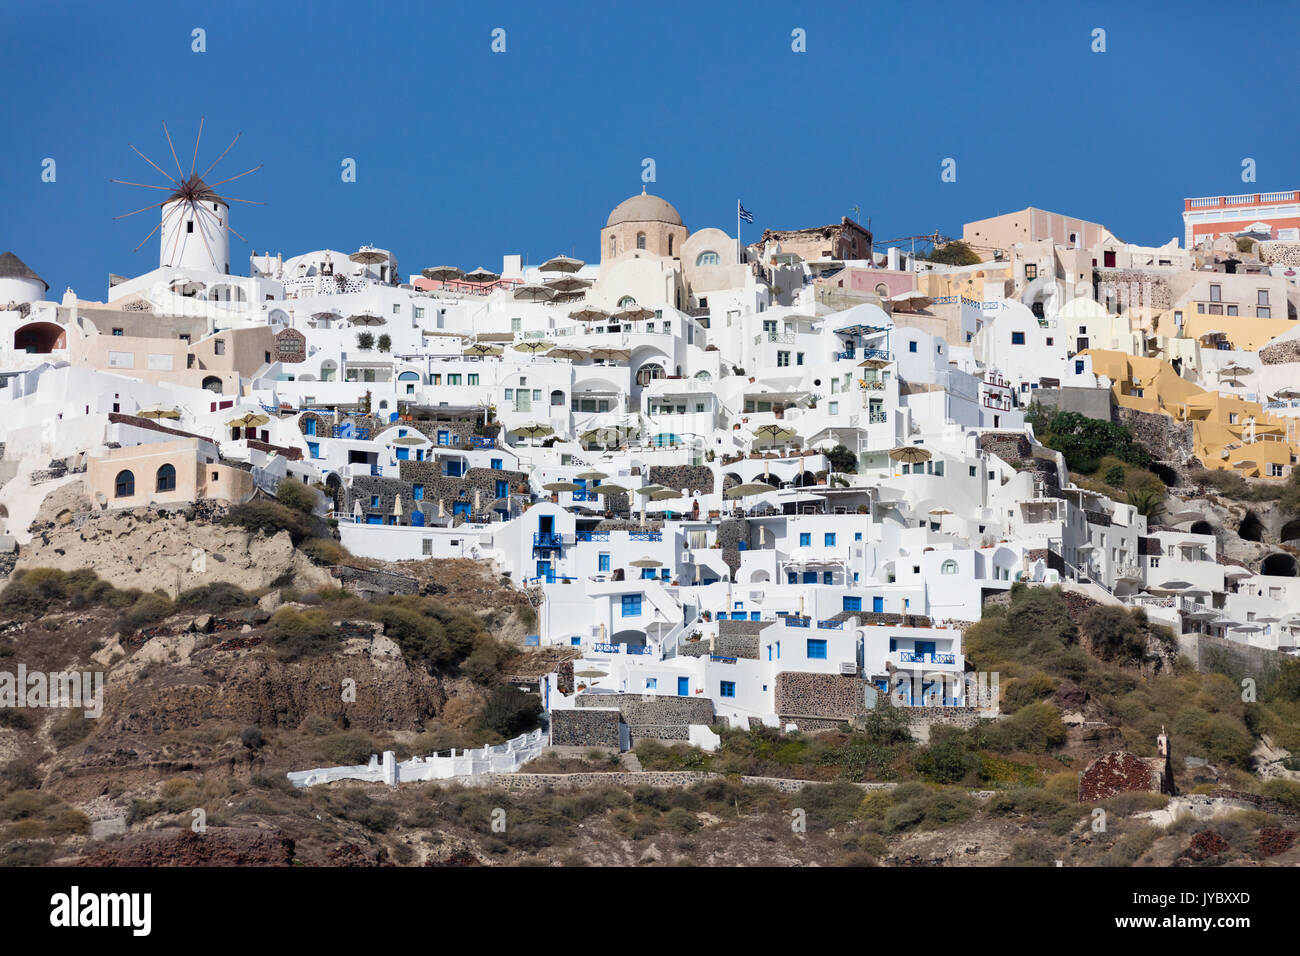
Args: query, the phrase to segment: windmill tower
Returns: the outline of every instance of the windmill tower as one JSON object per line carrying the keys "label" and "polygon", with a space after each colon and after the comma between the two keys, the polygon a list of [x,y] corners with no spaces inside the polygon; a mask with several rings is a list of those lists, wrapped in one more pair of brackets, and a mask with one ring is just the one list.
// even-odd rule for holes
{"label": "windmill tower", "polygon": [[230,203],[265,204],[218,194],[215,188],[261,169],[261,164],[234,176],[212,183],[207,182],[207,177],[240,138],[240,133],[214,162],[200,174],[195,173],[203,126],[201,119],[189,173],[183,171],[165,122],[163,128],[178,174],[173,176],[146,156],[131,143],[130,148],[166,178],[167,185],[159,185],[113,180],[117,183],[168,192],[166,199],[115,218],[126,218],[151,209],[160,209],[159,223],[138,246],[136,251],[156,233],[160,233],[159,266],[229,274],[229,232],[246,241],[230,224]]}

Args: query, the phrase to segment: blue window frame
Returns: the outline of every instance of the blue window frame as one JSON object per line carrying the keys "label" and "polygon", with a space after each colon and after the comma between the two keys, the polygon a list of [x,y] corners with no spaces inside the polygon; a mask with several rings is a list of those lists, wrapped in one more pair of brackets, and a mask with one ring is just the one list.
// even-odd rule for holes
{"label": "blue window frame", "polygon": [[580,636],[571,636],[571,646],[580,646],[582,640]]}
{"label": "blue window frame", "polygon": [[424,500],[424,488],[423,484],[417,484],[419,483],[413,485],[412,492],[412,496],[414,500]]}
{"label": "blue window frame", "polygon": [[817,573],[814,571],[808,571],[803,573],[803,583],[808,584],[817,584]]}
{"label": "blue window frame", "polygon": [[826,659],[827,655],[827,642],[823,639],[807,639],[807,657],[810,659]]}
{"label": "blue window frame", "polygon": [[897,651],[897,638],[890,638],[889,645],[889,649],[891,653]]}
{"label": "blue window frame", "polygon": [[797,583],[798,578],[796,572],[787,572],[787,584],[793,584]]}
{"label": "blue window frame", "polygon": [[503,479],[495,481],[495,497],[499,499],[508,497],[509,493],[509,482]]}
{"label": "blue window frame", "polygon": [[410,456],[410,449],[406,447],[400,447],[396,449],[396,460],[409,460]]}
{"label": "blue window frame", "polygon": [[862,608],[862,601],[860,596],[844,596],[842,603],[842,610],[848,612],[860,612]]}
{"label": "blue window frame", "polygon": [[642,594],[626,594],[621,596],[621,613],[622,617],[637,617],[641,616],[642,604]]}
{"label": "blue window frame", "polygon": [[1013,345],[1021,345],[1025,344],[1025,333],[1022,331],[1012,331],[1011,341]]}
{"label": "blue window frame", "polygon": [[824,546],[829,547],[833,547],[836,541],[836,537],[835,533],[828,533],[830,532],[824,534]]}
{"label": "blue window frame", "polygon": [[750,621],[757,621],[761,620],[761,612],[757,611],[751,611],[750,614]]}
{"label": "blue window frame", "polygon": [[1084,364],[1085,364],[1083,360],[1076,360],[1074,364],[1075,372],[1077,374],[1083,374],[1084,370]]}
{"label": "blue window frame", "polygon": [[503,470],[503,459],[497,458],[490,459],[490,467],[494,470]]}
{"label": "blue window frame", "polygon": [[859,541],[863,540],[863,536],[862,532],[855,532],[854,540]]}
{"label": "blue window frame", "polygon": [[645,680],[645,688],[648,690],[657,689],[657,678],[651,677],[647,677]]}
{"label": "blue window frame", "polygon": [[732,681],[721,681],[719,693],[721,697],[735,698],[735,683]]}
{"label": "blue window frame", "polygon": [[802,547],[811,546],[811,533],[807,532],[799,533],[799,545]]}
{"label": "blue window frame", "polygon": [[372,495],[370,501],[370,506],[373,508],[379,506],[379,502],[380,500],[378,495]]}
{"label": "blue window frame", "polygon": [[678,677],[677,682],[677,696],[689,696],[689,677]]}
{"label": "blue window frame", "polygon": [[317,433],[317,422],[315,418],[308,418],[305,422],[306,429],[305,434],[309,436],[315,436]]}
{"label": "blue window frame", "polygon": [[917,343],[914,341],[912,341],[908,343],[909,345],[909,353],[917,353]]}
{"label": "blue window frame", "polygon": [[469,516],[471,513],[471,504],[468,502],[454,502],[452,508],[453,516],[458,515],[462,515]]}
{"label": "blue window frame", "polygon": [[309,456],[313,459],[320,459],[320,447],[318,442],[308,442]]}
{"label": "blue window frame", "polygon": [[610,553],[605,552],[598,554],[598,571],[603,572],[607,572],[611,571]]}
{"label": "blue window frame", "polygon": [[884,602],[882,596],[874,596],[872,599],[872,611],[876,613],[884,613]]}
{"label": "blue window frame", "polygon": [[824,571],[822,577],[822,584],[828,585],[833,584],[833,573],[830,571]]}
{"label": "blue window frame", "polygon": [[641,579],[654,579],[656,576],[655,569],[651,568],[641,568]]}

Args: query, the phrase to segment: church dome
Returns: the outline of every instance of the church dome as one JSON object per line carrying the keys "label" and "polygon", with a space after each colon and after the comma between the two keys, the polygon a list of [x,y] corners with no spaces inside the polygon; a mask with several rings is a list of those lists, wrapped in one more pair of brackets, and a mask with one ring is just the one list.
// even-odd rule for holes
{"label": "church dome", "polygon": [[646,193],[643,186],[643,192],[625,200],[615,207],[608,217],[606,227],[632,222],[663,222],[676,226],[684,225],[676,209],[664,199]]}

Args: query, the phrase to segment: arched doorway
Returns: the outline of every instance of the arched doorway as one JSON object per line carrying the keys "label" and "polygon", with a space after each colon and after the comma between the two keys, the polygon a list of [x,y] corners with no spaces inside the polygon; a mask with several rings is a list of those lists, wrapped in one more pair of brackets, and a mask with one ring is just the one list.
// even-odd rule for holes
{"label": "arched doorway", "polygon": [[38,354],[46,354],[66,347],[66,331],[61,325],[45,322],[35,322],[17,329],[14,334],[14,347],[16,351]]}

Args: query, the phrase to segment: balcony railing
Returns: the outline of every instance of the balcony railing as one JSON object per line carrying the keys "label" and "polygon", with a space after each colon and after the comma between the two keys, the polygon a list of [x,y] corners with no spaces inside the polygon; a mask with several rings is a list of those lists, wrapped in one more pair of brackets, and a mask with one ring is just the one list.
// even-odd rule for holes
{"label": "balcony railing", "polygon": [[909,651],[898,651],[899,662],[906,663],[916,663],[923,664],[927,663],[952,665],[956,663],[956,655],[951,653],[934,653],[928,654]]}
{"label": "balcony railing", "polygon": [[844,625],[843,620],[828,619],[824,620],[819,620],[816,626],[820,629],[842,630]]}
{"label": "balcony railing", "polygon": [[[577,542],[608,542],[610,538],[608,531],[591,531],[578,531],[574,534]],[[575,500],[578,493],[575,493]]]}
{"label": "balcony railing", "polygon": [[787,626],[801,628],[810,628],[810,618],[806,617],[802,617],[786,616],[784,619]]}
{"label": "balcony railing", "polygon": [[781,344],[794,344],[795,340],[795,335],[791,333],[787,333],[767,332],[767,342]]}
{"label": "balcony railing", "polygon": [[887,350],[871,348],[863,348],[862,352],[865,359],[875,358],[890,361],[892,361],[892,354]]}
{"label": "balcony railing", "polygon": [[660,542],[664,539],[662,531],[630,531],[628,537],[628,541]]}
{"label": "balcony railing", "polygon": [[561,534],[553,532],[535,532],[533,538],[534,547],[560,549],[563,545],[563,538]]}

